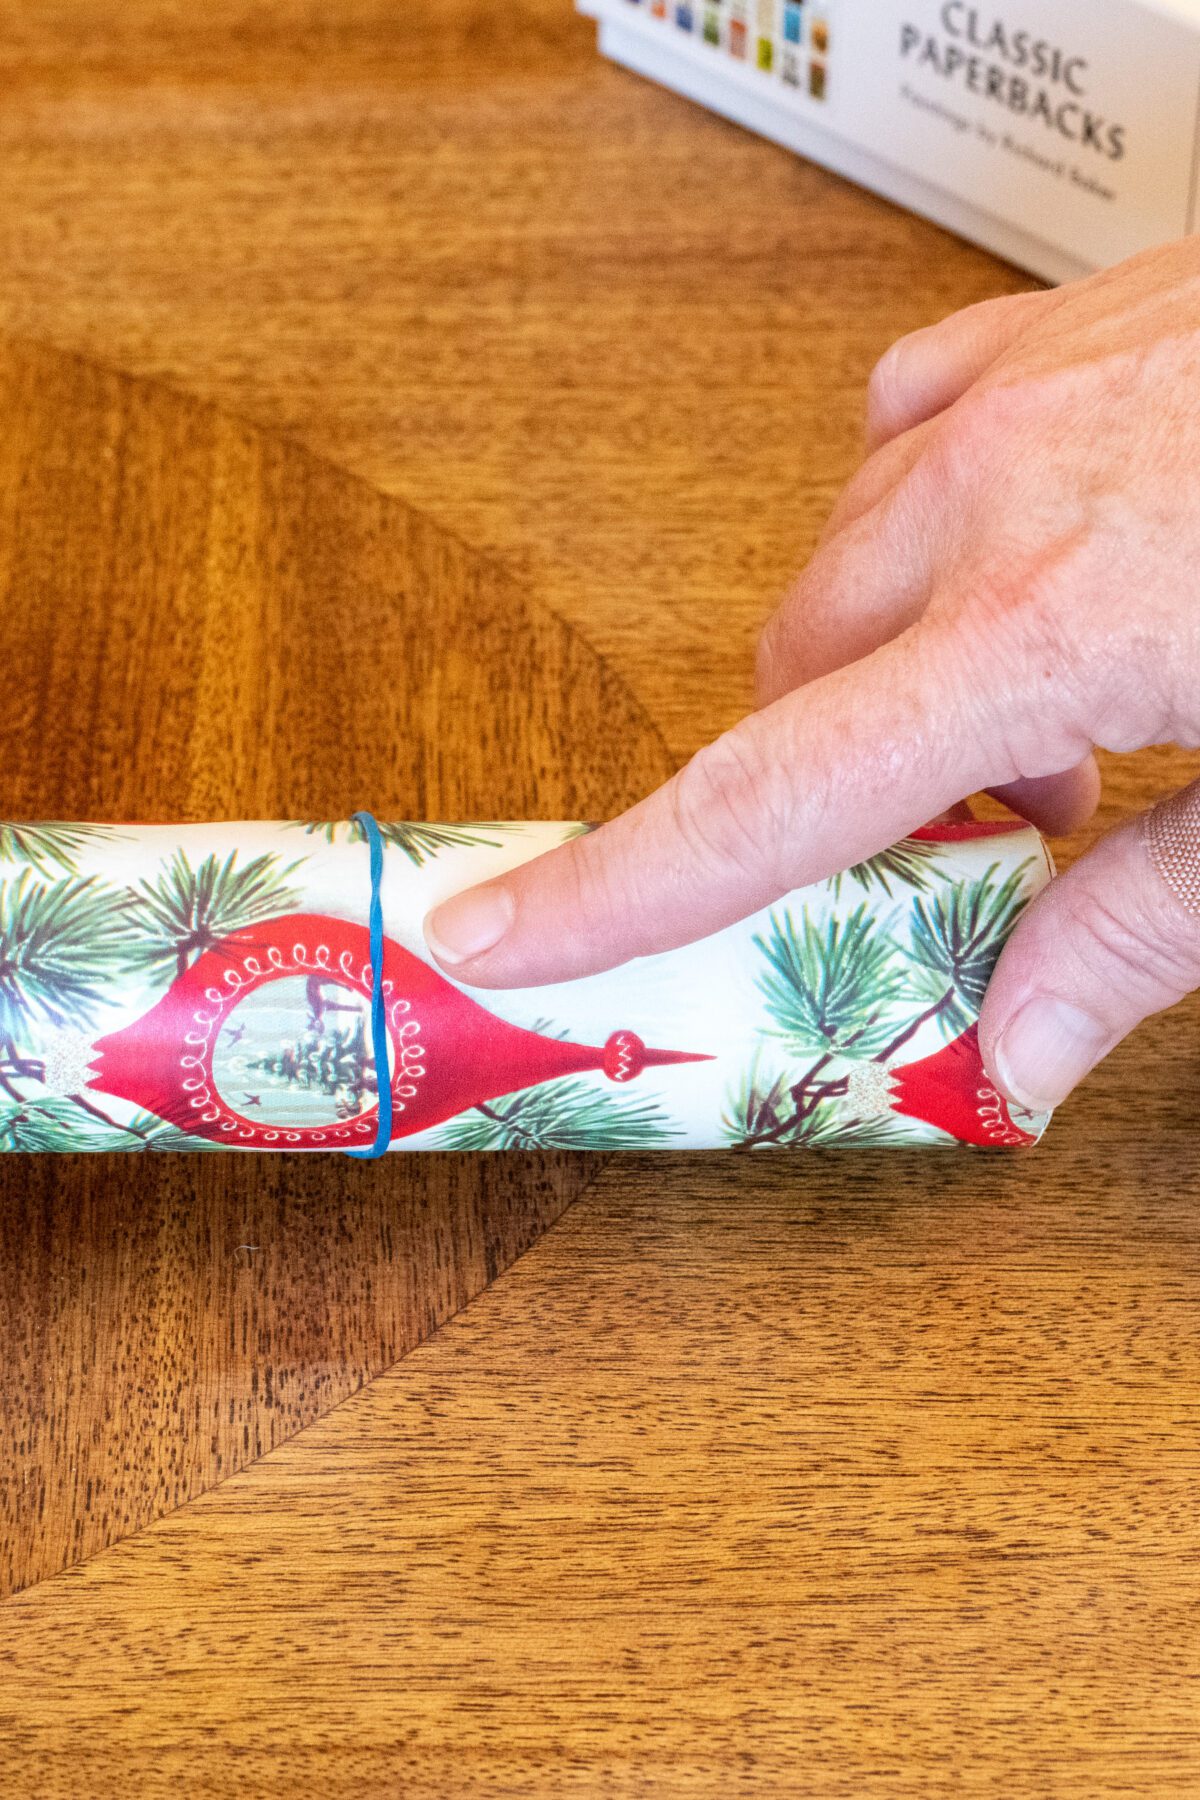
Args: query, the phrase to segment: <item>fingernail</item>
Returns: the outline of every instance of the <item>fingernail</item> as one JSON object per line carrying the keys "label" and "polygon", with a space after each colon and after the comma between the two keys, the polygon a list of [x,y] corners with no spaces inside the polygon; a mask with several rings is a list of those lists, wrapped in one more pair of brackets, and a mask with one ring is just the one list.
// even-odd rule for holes
{"label": "fingernail", "polygon": [[504,886],[486,886],[467,891],[444,902],[427,916],[424,927],[427,942],[440,961],[454,965],[474,958],[493,948],[508,931],[516,914],[512,894]]}
{"label": "fingernail", "polygon": [[1047,1111],[1062,1102],[1112,1045],[1112,1032],[1080,1009],[1058,999],[1038,995],[1026,1002],[1003,1029],[995,1047],[996,1076],[1009,1097],[1033,1112]]}

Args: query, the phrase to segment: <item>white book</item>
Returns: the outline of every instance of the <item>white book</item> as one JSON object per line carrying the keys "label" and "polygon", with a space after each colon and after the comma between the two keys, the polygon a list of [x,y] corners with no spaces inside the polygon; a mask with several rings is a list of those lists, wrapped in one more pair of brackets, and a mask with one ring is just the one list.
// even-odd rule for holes
{"label": "white book", "polygon": [[965,0],[579,0],[598,21],[600,48],[613,59],[989,248],[1052,282],[1069,279],[1195,229],[1200,138],[1200,0]]}

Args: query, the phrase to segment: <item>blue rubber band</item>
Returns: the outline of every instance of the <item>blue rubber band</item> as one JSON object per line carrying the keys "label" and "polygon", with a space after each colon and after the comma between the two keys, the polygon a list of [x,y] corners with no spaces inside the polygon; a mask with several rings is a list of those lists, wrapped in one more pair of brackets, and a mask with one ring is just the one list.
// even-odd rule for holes
{"label": "blue rubber band", "polygon": [[384,858],[384,843],[376,820],[370,812],[360,811],[353,814],[353,822],[359,826],[370,848],[370,874],[369,937],[372,974],[371,1029],[378,1095],[378,1120],[375,1142],[372,1147],[345,1152],[351,1157],[362,1160],[378,1158],[388,1150],[392,1134],[393,1102],[383,980],[383,919],[381,894]]}

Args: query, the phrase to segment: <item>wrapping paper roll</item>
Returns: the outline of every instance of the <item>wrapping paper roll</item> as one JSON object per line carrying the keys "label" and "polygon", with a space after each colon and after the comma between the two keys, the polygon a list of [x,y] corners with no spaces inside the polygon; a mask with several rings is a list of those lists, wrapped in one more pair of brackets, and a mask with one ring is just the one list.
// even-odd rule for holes
{"label": "wrapping paper roll", "polygon": [[[986,982],[1005,938],[1051,868],[1038,833],[1020,824],[930,826],[869,863],[802,891],[697,945],[568,984],[503,992],[464,989],[431,965],[421,931],[426,910],[452,892],[531,858],[587,827],[548,823],[383,824],[384,990],[395,1150],[736,1148],[963,1143],[1010,1148],[1035,1143],[1047,1120],[1010,1108],[985,1077],[976,1025]],[[0,1148],[10,1151],[212,1150],[336,1152],[371,1148],[378,1132],[379,1071],[372,1051],[368,849],[359,823],[301,821],[184,826],[0,823]]]}

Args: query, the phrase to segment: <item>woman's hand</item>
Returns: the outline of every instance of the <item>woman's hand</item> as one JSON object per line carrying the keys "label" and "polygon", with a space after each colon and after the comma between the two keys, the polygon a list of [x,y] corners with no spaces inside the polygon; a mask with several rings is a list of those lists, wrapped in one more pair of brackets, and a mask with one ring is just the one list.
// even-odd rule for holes
{"label": "woman's hand", "polygon": [[[985,303],[898,342],[875,370],[869,394],[869,458],[842,496],[815,555],[762,636],[758,664],[758,710],[699,754],[666,785],[616,821],[437,909],[426,928],[434,955],[461,980],[491,987],[565,980],[697,938],[882,849],[971,792],[989,788],[1049,831],[1072,829],[1092,814],[1098,791],[1092,747],[1126,751],[1161,741],[1200,744],[1200,239],[1188,239],[1066,288]],[[1135,821],[1105,839],[1037,900],[1004,952],[987,998],[981,1034],[990,1069],[1012,1098],[1038,1109],[1059,1100],[1134,1024],[1200,985],[1200,920],[1180,898],[1188,883],[1161,875]],[[1190,842],[1200,895],[1200,829],[1180,813],[1185,856]]]}

